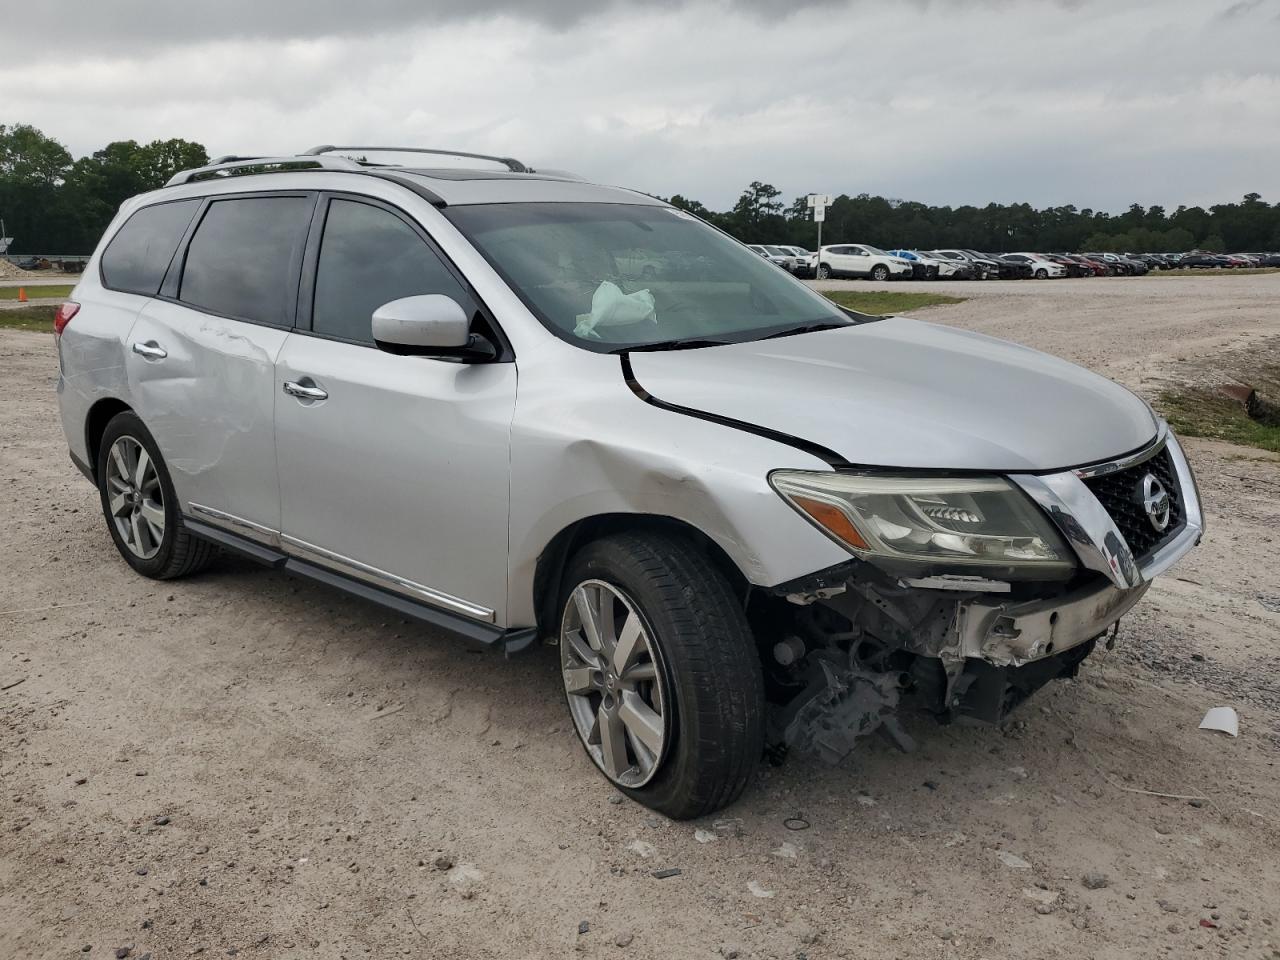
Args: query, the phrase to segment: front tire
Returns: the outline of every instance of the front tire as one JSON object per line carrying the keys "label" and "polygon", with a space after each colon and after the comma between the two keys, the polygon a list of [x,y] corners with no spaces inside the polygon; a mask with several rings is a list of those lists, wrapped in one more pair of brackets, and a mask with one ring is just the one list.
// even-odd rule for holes
{"label": "front tire", "polygon": [[1048,279],[1048,274],[1044,267],[1036,270],[1034,275],[1036,280],[1043,280]]}
{"label": "front tire", "polygon": [[587,544],[569,563],[559,606],[562,678],[575,728],[590,758],[611,782],[634,800],[675,819],[691,819],[718,810],[742,795],[763,752],[764,693],[758,653],[742,607],[725,575],[687,539],[667,534],[642,535],[624,534]]}
{"label": "front tire", "polygon": [[883,265],[876,265],[871,272],[871,279],[878,282],[882,282],[888,279],[889,271],[887,267]]}
{"label": "front tire", "polygon": [[215,546],[190,534],[184,527],[176,495],[158,446],[142,421],[133,412],[124,412],[115,416],[107,425],[98,444],[97,472],[100,500],[110,535],[121,555],[134,570],[146,577],[163,580],[189,575],[204,567],[216,553]]}
{"label": "front tire", "polygon": [[828,280],[832,278],[832,271],[828,264],[821,264],[818,268],[817,275],[818,279],[824,280]]}

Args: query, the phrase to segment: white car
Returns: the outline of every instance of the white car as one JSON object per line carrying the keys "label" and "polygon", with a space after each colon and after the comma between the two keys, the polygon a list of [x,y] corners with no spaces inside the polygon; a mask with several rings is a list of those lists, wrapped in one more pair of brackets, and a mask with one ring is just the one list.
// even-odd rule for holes
{"label": "white car", "polygon": [[1025,263],[1031,266],[1033,279],[1063,278],[1067,276],[1067,269],[1060,264],[1043,258],[1037,254],[1024,252],[1003,255],[1003,259],[1017,263]]}
{"label": "white car", "polygon": [[770,262],[790,272],[791,268],[792,258],[776,247],[754,244],[747,244],[748,248]]}
{"label": "white car", "polygon": [[912,277],[913,269],[909,261],[892,255],[875,247],[864,244],[841,244],[820,247],[816,274],[819,279],[827,279],[843,277],[859,277],[882,281],[890,279],[906,279]]}

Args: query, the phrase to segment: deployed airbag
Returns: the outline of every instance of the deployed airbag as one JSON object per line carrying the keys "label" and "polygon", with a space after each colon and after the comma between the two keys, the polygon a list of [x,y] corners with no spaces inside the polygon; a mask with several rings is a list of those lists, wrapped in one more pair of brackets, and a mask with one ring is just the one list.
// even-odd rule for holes
{"label": "deployed airbag", "polygon": [[591,313],[576,316],[575,334],[580,337],[601,337],[595,330],[601,326],[623,326],[647,321],[657,324],[653,294],[647,289],[626,295],[614,282],[602,281],[593,294]]}

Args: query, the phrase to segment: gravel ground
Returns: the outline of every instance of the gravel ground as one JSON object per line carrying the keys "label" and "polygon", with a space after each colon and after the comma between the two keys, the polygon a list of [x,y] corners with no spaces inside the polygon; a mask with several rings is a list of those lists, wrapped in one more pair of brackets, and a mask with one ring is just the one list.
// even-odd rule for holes
{"label": "gravel ground", "polygon": [[[1280,650],[1279,457],[1218,443],[1189,442],[1208,510],[1205,544],[1155,586],[1124,625],[1116,650],[1092,656],[1077,680],[1049,686],[1003,729],[938,726],[907,718],[920,749],[908,756],[874,740],[838,769],[801,761],[760,770],[756,784],[719,820],[677,825],[621,799],[592,769],[569,728],[549,649],[507,662],[421,630],[363,603],[228,559],[192,580],[158,585],[129,573],[106,536],[93,491],[68,462],[56,415],[52,340],[45,334],[0,331],[0,539],[7,562],[0,589],[0,952],[5,957],[277,957],[1031,958],[1280,957]],[[927,285],[974,298],[921,316],[1041,346],[1147,391],[1215,350],[1272,350],[1280,333],[1280,275]],[[1235,740],[1195,729],[1205,708],[1223,703],[1240,710],[1242,734]]]}

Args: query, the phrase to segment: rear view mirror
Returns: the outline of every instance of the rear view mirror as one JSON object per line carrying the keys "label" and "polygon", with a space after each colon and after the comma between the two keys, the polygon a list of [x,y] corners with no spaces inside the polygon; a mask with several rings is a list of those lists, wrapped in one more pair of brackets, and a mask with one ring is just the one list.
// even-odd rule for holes
{"label": "rear view mirror", "polygon": [[490,359],[496,355],[496,350],[488,340],[470,332],[470,320],[462,306],[451,297],[439,294],[406,297],[391,301],[377,308],[372,315],[372,337],[380,348],[392,353],[450,357],[479,360]]}

